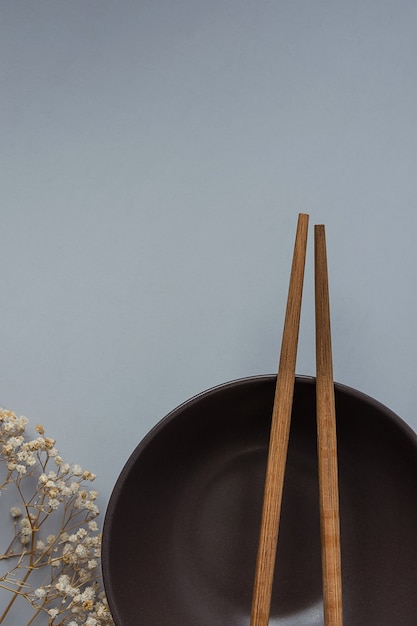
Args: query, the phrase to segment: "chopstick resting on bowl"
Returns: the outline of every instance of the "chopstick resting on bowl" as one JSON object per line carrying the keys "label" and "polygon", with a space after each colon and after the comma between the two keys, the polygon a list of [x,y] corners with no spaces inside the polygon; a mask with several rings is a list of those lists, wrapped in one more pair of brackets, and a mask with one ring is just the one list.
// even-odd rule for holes
{"label": "chopstick resting on bowl", "polygon": [[256,565],[251,615],[251,626],[268,626],[280,515],[293,399],[297,350],[304,275],[309,215],[300,214],[298,220],[282,340],[280,358],[273,407],[261,524]]}
{"label": "chopstick resting on bowl", "polygon": [[[292,408],[302,295],[307,241],[308,215],[299,214],[282,341],[279,366],[273,406],[263,505],[252,601],[251,626],[268,626],[269,620],[282,499]],[[316,400],[320,506],[324,619],[325,626],[343,626],[339,499],[338,486],[336,418],[331,342],[330,315],[325,225],[316,225],[314,230],[315,272],[316,356]]]}
{"label": "chopstick resting on bowl", "polygon": [[342,606],[342,592],[338,479],[337,454],[336,419],[331,341],[329,294],[325,229],[324,225],[316,225],[314,229],[315,257],[315,300],[316,322],[316,399],[320,504],[324,617],[324,626],[343,626]]}

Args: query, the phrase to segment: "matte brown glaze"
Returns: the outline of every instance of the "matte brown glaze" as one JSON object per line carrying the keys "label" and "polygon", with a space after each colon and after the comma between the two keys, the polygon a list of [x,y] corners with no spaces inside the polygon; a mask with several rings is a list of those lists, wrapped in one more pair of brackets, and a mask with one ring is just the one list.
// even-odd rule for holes
{"label": "matte brown glaze", "polygon": [[[103,572],[107,596],[117,626],[245,626],[249,624],[270,421],[276,377],[262,376],[229,383],[203,393],[172,412],[149,433],[132,454],[116,483],[106,514],[103,538]],[[335,384],[337,416],[344,617],[344,626],[415,626],[417,622],[417,437],[400,418],[376,401],[352,389]],[[314,379],[298,377],[296,384],[270,622],[271,626],[318,626],[323,624]]]}

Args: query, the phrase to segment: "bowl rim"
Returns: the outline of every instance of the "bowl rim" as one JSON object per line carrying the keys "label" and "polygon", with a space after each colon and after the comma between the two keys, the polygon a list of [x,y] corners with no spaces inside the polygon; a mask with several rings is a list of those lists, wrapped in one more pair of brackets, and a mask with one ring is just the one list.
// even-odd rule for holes
{"label": "bowl rim", "polygon": [[[155,436],[185,408],[191,407],[205,397],[221,391],[225,389],[263,380],[272,380],[277,378],[277,374],[259,374],[235,379],[212,386],[192,396],[172,409],[153,426],[134,448],[121,470],[110,496],[109,502],[105,516],[114,509],[114,502],[121,489],[124,479],[128,474],[141,452]],[[407,422],[387,406],[364,392],[335,380],[334,384],[335,390],[356,398],[371,406],[395,423],[414,444],[417,449],[417,434]],[[309,384],[315,384],[316,376],[296,374],[295,380]]]}

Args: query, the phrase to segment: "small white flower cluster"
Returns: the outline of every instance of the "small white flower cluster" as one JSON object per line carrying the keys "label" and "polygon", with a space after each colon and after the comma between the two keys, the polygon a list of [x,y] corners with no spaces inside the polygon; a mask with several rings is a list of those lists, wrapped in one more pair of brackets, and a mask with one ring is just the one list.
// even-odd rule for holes
{"label": "small white flower cluster", "polygon": [[44,472],[38,478],[39,490],[42,495],[42,507],[46,510],[56,510],[62,502],[66,502],[69,497],[74,499],[73,505],[77,509],[88,511],[93,516],[98,515],[99,511],[97,506],[94,502],[98,496],[97,492],[93,490],[88,491],[80,488],[81,481],[91,481],[95,479],[95,475],[88,471],[83,471],[78,464],[72,467],[68,463],[63,463],[61,457],[55,455],[54,461],[58,468],[58,472],[54,471]]}
{"label": "small white flower cluster", "polygon": [[[62,574],[59,578],[55,585],[56,596],[61,600],[59,612],[57,608],[48,609],[48,613],[50,617],[58,616],[62,610],[62,606],[66,605],[67,609],[71,611],[72,617],[70,622],[68,622],[68,626],[77,626],[80,622],[84,626],[88,625],[95,626],[99,626],[104,623],[107,624],[110,617],[108,606],[103,592],[98,592],[97,587],[93,585],[85,587],[81,592],[78,587],[73,585],[70,577],[66,574]],[[44,598],[45,589],[41,588],[34,592]]]}
{"label": "small white flower cluster", "polygon": [[[113,622],[100,582],[101,533],[95,518],[100,513],[96,503],[98,492],[87,488],[84,484],[95,480],[95,475],[76,464],[65,463],[55,446],[55,440],[45,436],[43,425],[36,425],[37,437],[30,439],[25,431],[28,421],[25,417],[17,417],[13,412],[0,409],[0,460],[4,467],[4,476],[0,483],[0,490],[15,488],[20,500],[20,506],[14,506],[9,510],[14,528],[14,537],[5,551],[0,556],[2,560],[10,559],[13,564],[10,570],[0,578],[0,586],[12,593],[12,600],[0,618],[0,624],[18,597],[23,598],[33,607],[34,615],[30,623],[38,616],[48,615],[48,625],[83,626],[112,626]],[[30,584],[30,575],[41,570],[49,571],[49,580],[34,589]]]}

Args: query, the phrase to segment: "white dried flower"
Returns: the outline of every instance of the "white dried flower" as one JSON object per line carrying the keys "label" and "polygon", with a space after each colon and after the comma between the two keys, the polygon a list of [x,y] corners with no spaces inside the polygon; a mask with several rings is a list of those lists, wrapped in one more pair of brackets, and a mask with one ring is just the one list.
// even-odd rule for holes
{"label": "white dried flower", "polygon": [[82,474],[84,480],[87,480],[91,482],[95,480],[96,477],[97,476],[88,470],[87,470],[83,472],[83,476]]}
{"label": "white dried flower", "polygon": [[88,551],[84,545],[82,544],[78,544],[75,549],[75,553],[79,559],[86,559],[88,556]]}
{"label": "white dried flower", "polygon": [[15,468],[19,475],[22,476],[25,474],[26,474],[26,467],[22,464],[17,464]]}
{"label": "white dried flower", "polygon": [[12,517],[12,518],[16,519],[22,516],[22,511],[19,507],[15,506],[10,508],[10,513]]}
{"label": "white dried flower", "polygon": [[[34,438],[28,437],[25,429],[28,422],[27,417],[18,417],[13,412],[0,408],[0,458],[7,469],[4,482],[0,486],[0,490],[12,484],[16,485],[22,506],[14,506],[8,510],[13,521],[14,538],[7,540],[8,547],[0,558],[6,562],[9,558],[12,563],[11,573],[0,574],[0,588],[26,599],[35,612],[43,611],[50,623],[71,626],[114,626],[105,596],[100,587],[101,536],[97,522],[93,520],[100,512],[96,504],[99,492],[85,489],[85,482],[95,480],[95,474],[77,464],[70,465],[63,460],[55,446],[55,440],[45,436],[45,428],[39,423],[35,428],[38,435]],[[44,566],[49,575],[41,587],[30,586],[32,571],[38,571]],[[0,609],[0,623],[15,604],[12,600],[6,604],[6,609]],[[3,537],[4,525],[0,522]]]}
{"label": "white dried flower", "polygon": [[60,503],[60,501],[59,500],[55,498],[51,498],[50,500],[49,498],[48,504],[51,509],[55,510],[59,507]]}
{"label": "white dried flower", "polygon": [[24,416],[20,416],[22,417],[17,418],[18,429],[23,431],[25,427],[28,423],[28,419]]}
{"label": "white dried flower", "polygon": [[55,588],[62,593],[67,594],[72,588],[70,584],[70,579],[68,575],[64,574],[59,577],[59,578],[56,584],[55,583]]}
{"label": "white dried flower", "polygon": [[72,472],[74,476],[82,476],[83,472],[83,470],[80,465],[77,464],[72,467]]}
{"label": "white dried flower", "polygon": [[95,591],[94,587],[90,586],[86,588],[82,594],[82,601],[93,600],[95,597]]}
{"label": "white dried flower", "polygon": [[19,447],[20,447],[24,440],[25,439],[21,436],[13,436],[8,439],[8,445],[10,446],[15,450]]}
{"label": "white dried flower", "polygon": [[45,548],[45,544],[43,540],[38,539],[36,543],[36,550],[39,551],[43,551]]}

